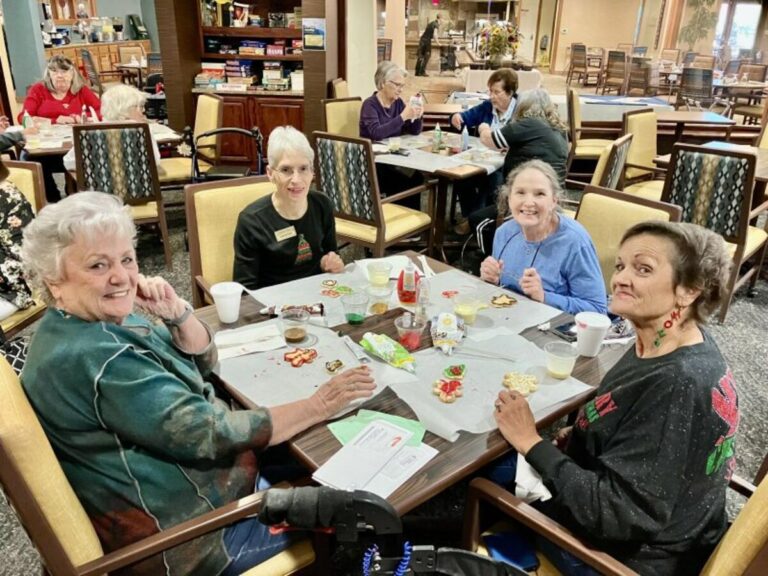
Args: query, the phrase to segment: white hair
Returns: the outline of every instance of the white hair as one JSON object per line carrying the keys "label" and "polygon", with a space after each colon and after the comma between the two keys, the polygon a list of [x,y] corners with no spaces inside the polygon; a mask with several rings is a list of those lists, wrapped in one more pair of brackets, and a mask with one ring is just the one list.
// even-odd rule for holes
{"label": "white hair", "polygon": [[301,154],[306,158],[310,165],[313,165],[314,159],[314,152],[305,135],[294,127],[290,126],[282,126],[273,129],[269,135],[267,154],[269,166],[275,169],[285,153],[291,151]]}
{"label": "white hair", "polygon": [[90,241],[100,240],[105,237],[115,237],[131,239],[135,244],[136,230],[129,208],[117,197],[103,192],[83,191],[68,197],[57,203],[49,204],[42,209],[34,220],[24,228],[21,256],[28,283],[35,288],[50,305],[54,300],[46,282],[59,282],[62,278],[62,264],[64,251],[82,237]]}
{"label": "white hair", "polygon": [[101,110],[102,116],[105,121],[122,121],[130,119],[129,113],[132,108],[137,107],[143,109],[147,99],[148,95],[132,86],[124,84],[120,84],[107,89],[104,93],[101,99]]}
{"label": "white hair", "polygon": [[395,76],[400,75],[405,78],[409,73],[393,62],[384,60],[378,64],[374,77],[374,80],[377,90],[380,90],[386,82],[391,81]]}

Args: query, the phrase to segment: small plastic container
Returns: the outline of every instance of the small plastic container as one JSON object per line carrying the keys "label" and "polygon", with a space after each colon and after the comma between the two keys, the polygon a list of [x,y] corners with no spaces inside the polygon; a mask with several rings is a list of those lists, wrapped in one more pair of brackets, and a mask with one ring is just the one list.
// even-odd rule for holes
{"label": "small plastic container", "polygon": [[398,333],[398,340],[401,345],[409,351],[417,350],[421,344],[421,336],[427,323],[425,320],[416,317],[409,313],[406,313],[396,319],[394,323]]}
{"label": "small plastic container", "polygon": [[353,292],[353,293],[342,296],[341,299],[346,319],[349,324],[354,325],[362,324],[366,317],[368,301],[368,295],[364,292]]}
{"label": "small plastic container", "polygon": [[376,285],[370,286],[367,291],[369,299],[369,310],[370,314],[375,315],[383,314],[388,311],[394,287],[392,283],[388,283],[382,286]]}
{"label": "small plastic container", "polygon": [[282,315],[283,336],[287,343],[292,344],[297,344],[303,342],[307,336],[307,327],[310,315],[307,310],[297,308],[285,310]]}
{"label": "small plastic container", "polygon": [[558,341],[554,342],[549,342],[543,347],[546,354],[546,366],[548,374],[557,379],[565,379],[569,377],[573,370],[578,354],[575,346],[567,342]]}

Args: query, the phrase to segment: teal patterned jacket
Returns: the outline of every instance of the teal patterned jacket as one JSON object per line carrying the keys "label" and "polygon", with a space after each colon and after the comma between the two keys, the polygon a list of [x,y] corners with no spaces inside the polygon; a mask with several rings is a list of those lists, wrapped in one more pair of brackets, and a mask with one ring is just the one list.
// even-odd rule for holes
{"label": "teal patterned jacket", "polygon": [[[121,325],[103,322],[86,322],[56,309],[48,310],[32,340],[21,381],[69,480],[94,525],[106,551],[114,550],[253,492],[257,466],[255,451],[266,449],[273,430],[268,410],[231,411],[204,379],[217,357],[213,344],[202,356],[190,357],[174,346],[168,330],[132,313]],[[220,530],[150,559],[120,574],[171,574],[216,575],[229,563]]]}

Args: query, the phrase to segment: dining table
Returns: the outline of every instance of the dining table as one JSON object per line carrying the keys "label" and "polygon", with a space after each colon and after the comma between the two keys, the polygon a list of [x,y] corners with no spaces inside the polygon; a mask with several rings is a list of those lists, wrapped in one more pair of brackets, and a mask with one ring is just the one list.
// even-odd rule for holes
{"label": "dining table", "polygon": [[726,137],[729,133],[730,127],[736,124],[736,121],[714,112],[708,111],[672,110],[661,110],[657,112],[657,124],[662,125],[666,124],[675,126],[674,139],[676,142],[681,140],[683,135],[684,129],[688,126],[698,126],[717,127],[726,129]]}
{"label": "dining table", "polygon": [[433,151],[434,131],[427,131],[417,135],[400,135],[400,149],[398,153],[389,153],[389,138],[379,144],[380,148],[374,147],[375,162],[412,170],[416,170],[438,179],[438,187],[433,210],[433,256],[439,255],[445,262],[444,242],[447,201],[454,194],[454,187],[457,182],[481,175],[490,174],[503,168],[504,154],[483,145],[478,137],[469,137],[469,149],[461,151],[461,135],[453,133],[442,132],[440,148],[437,152]]}
{"label": "dining table", "polygon": [[[425,424],[427,429],[422,441],[438,453],[386,498],[401,516],[508,452],[511,448],[494,424],[481,432],[458,431],[452,439],[434,432]],[[558,326],[573,319],[569,315],[514,294],[518,303],[500,316],[495,310],[495,324],[481,310],[463,343],[457,345],[453,356],[444,358],[446,363],[471,362],[472,348],[465,351],[471,356],[462,356],[462,347],[483,342],[491,359],[495,350],[514,350],[513,342],[534,343],[537,350],[547,342],[558,340],[554,333],[542,328]],[[232,364],[217,369],[214,378],[218,387],[244,409],[260,406],[259,393],[280,394],[279,388],[302,385],[309,396],[319,384],[293,367],[275,367],[274,358],[282,358],[282,349],[264,353],[260,360],[244,356],[236,359],[239,363],[235,369]],[[543,375],[539,389],[528,398],[533,410],[537,394],[552,394],[545,389],[550,386],[577,386],[577,392],[549,405],[544,409],[534,411],[537,428],[544,428],[576,410],[593,396],[597,386],[605,374],[627,350],[629,342],[604,347],[595,358],[579,357],[571,377],[557,384]],[[263,305],[268,304],[255,298],[275,298],[289,294],[306,294],[308,286],[326,286],[325,276],[294,281],[302,284],[291,287],[291,283],[243,295],[239,320],[233,324],[221,324],[213,305],[198,309],[194,313],[216,332],[243,327],[265,321]],[[307,470],[314,472],[342,448],[326,422],[311,427],[287,442],[291,452]],[[404,383],[393,380],[373,397],[356,407],[417,420],[417,410],[421,410],[408,394],[414,394],[410,387],[425,386],[430,389],[433,382],[427,374]],[[502,291],[435,259],[420,260],[415,252],[406,252],[401,255],[434,274],[428,281],[433,288],[431,302],[444,306],[449,302],[444,295],[433,290],[442,282],[458,283],[458,289],[485,293]],[[369,315],[361,324],[331,324],[331,313],[327,311],[330,328],[315,328],[331,333],[331,337],[348,336],[357,343],[364,333],[371,332],[397,337],[394,319],[405,312],[395,304],[386,313]],[[446,418],[471,410],[474,388],[471,380],[465,379],[465,395],[452,404],[442,404],[427,392],[436,409],[447,414]],[[426,359],[442,353],[433,344],[429,331],[424,331],[416,353],[417,375],[426,370]],[[487,360],[488,374],[475,374],[475,382],[489,380],[494,362],[508,362],[511,369],[526,364],[528,353],[511,359],[501,352],[499,358]],[[353,263],[343,275],[334,275],[339,285],[348,283],[358,263]],[[381,368],[391,369],[382,362],[375,359],[371,365],[375,376]],[[488,396],[488,419],[492,421],[494,396]],[[474,360],[477,373],[483,370],[482,356]],[[537,321],[546,317],[550,320],[543,326],[537,326]],[[286,372],[296,376],[288,380],[280,375]]]}

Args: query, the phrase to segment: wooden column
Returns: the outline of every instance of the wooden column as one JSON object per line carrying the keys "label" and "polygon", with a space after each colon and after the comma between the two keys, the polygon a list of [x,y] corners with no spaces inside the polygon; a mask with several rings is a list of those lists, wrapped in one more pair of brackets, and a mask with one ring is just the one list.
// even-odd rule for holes
{"label": "wooden column", "polygon": [[338,76],[338,39],[339,29],[337,15],[337,0],[302,0],[303,18],[326,18],[326,51],[304,50],[304,132],[310,138],[313,131],[323,129],[323,112],[321,100],[328,97],[328,82]]}
{"label": "wooden column", "polygon": [[169,124],[174,130],[181,130],[186,126],[191,126],[194,121],[194,102],[191,89],[194,84],[194,77],[199,72],[202,55],[199,32],[198,9],[196,2],[180,2],[172,0],[155,0],[156,13],[167,103]]}
{"label": "wooden column", "polygon": [[392,51],[391,60],[402,68],[406,69],[405,32],[405,0],[386,0],[386,14],[385,37],[392,39]]}

